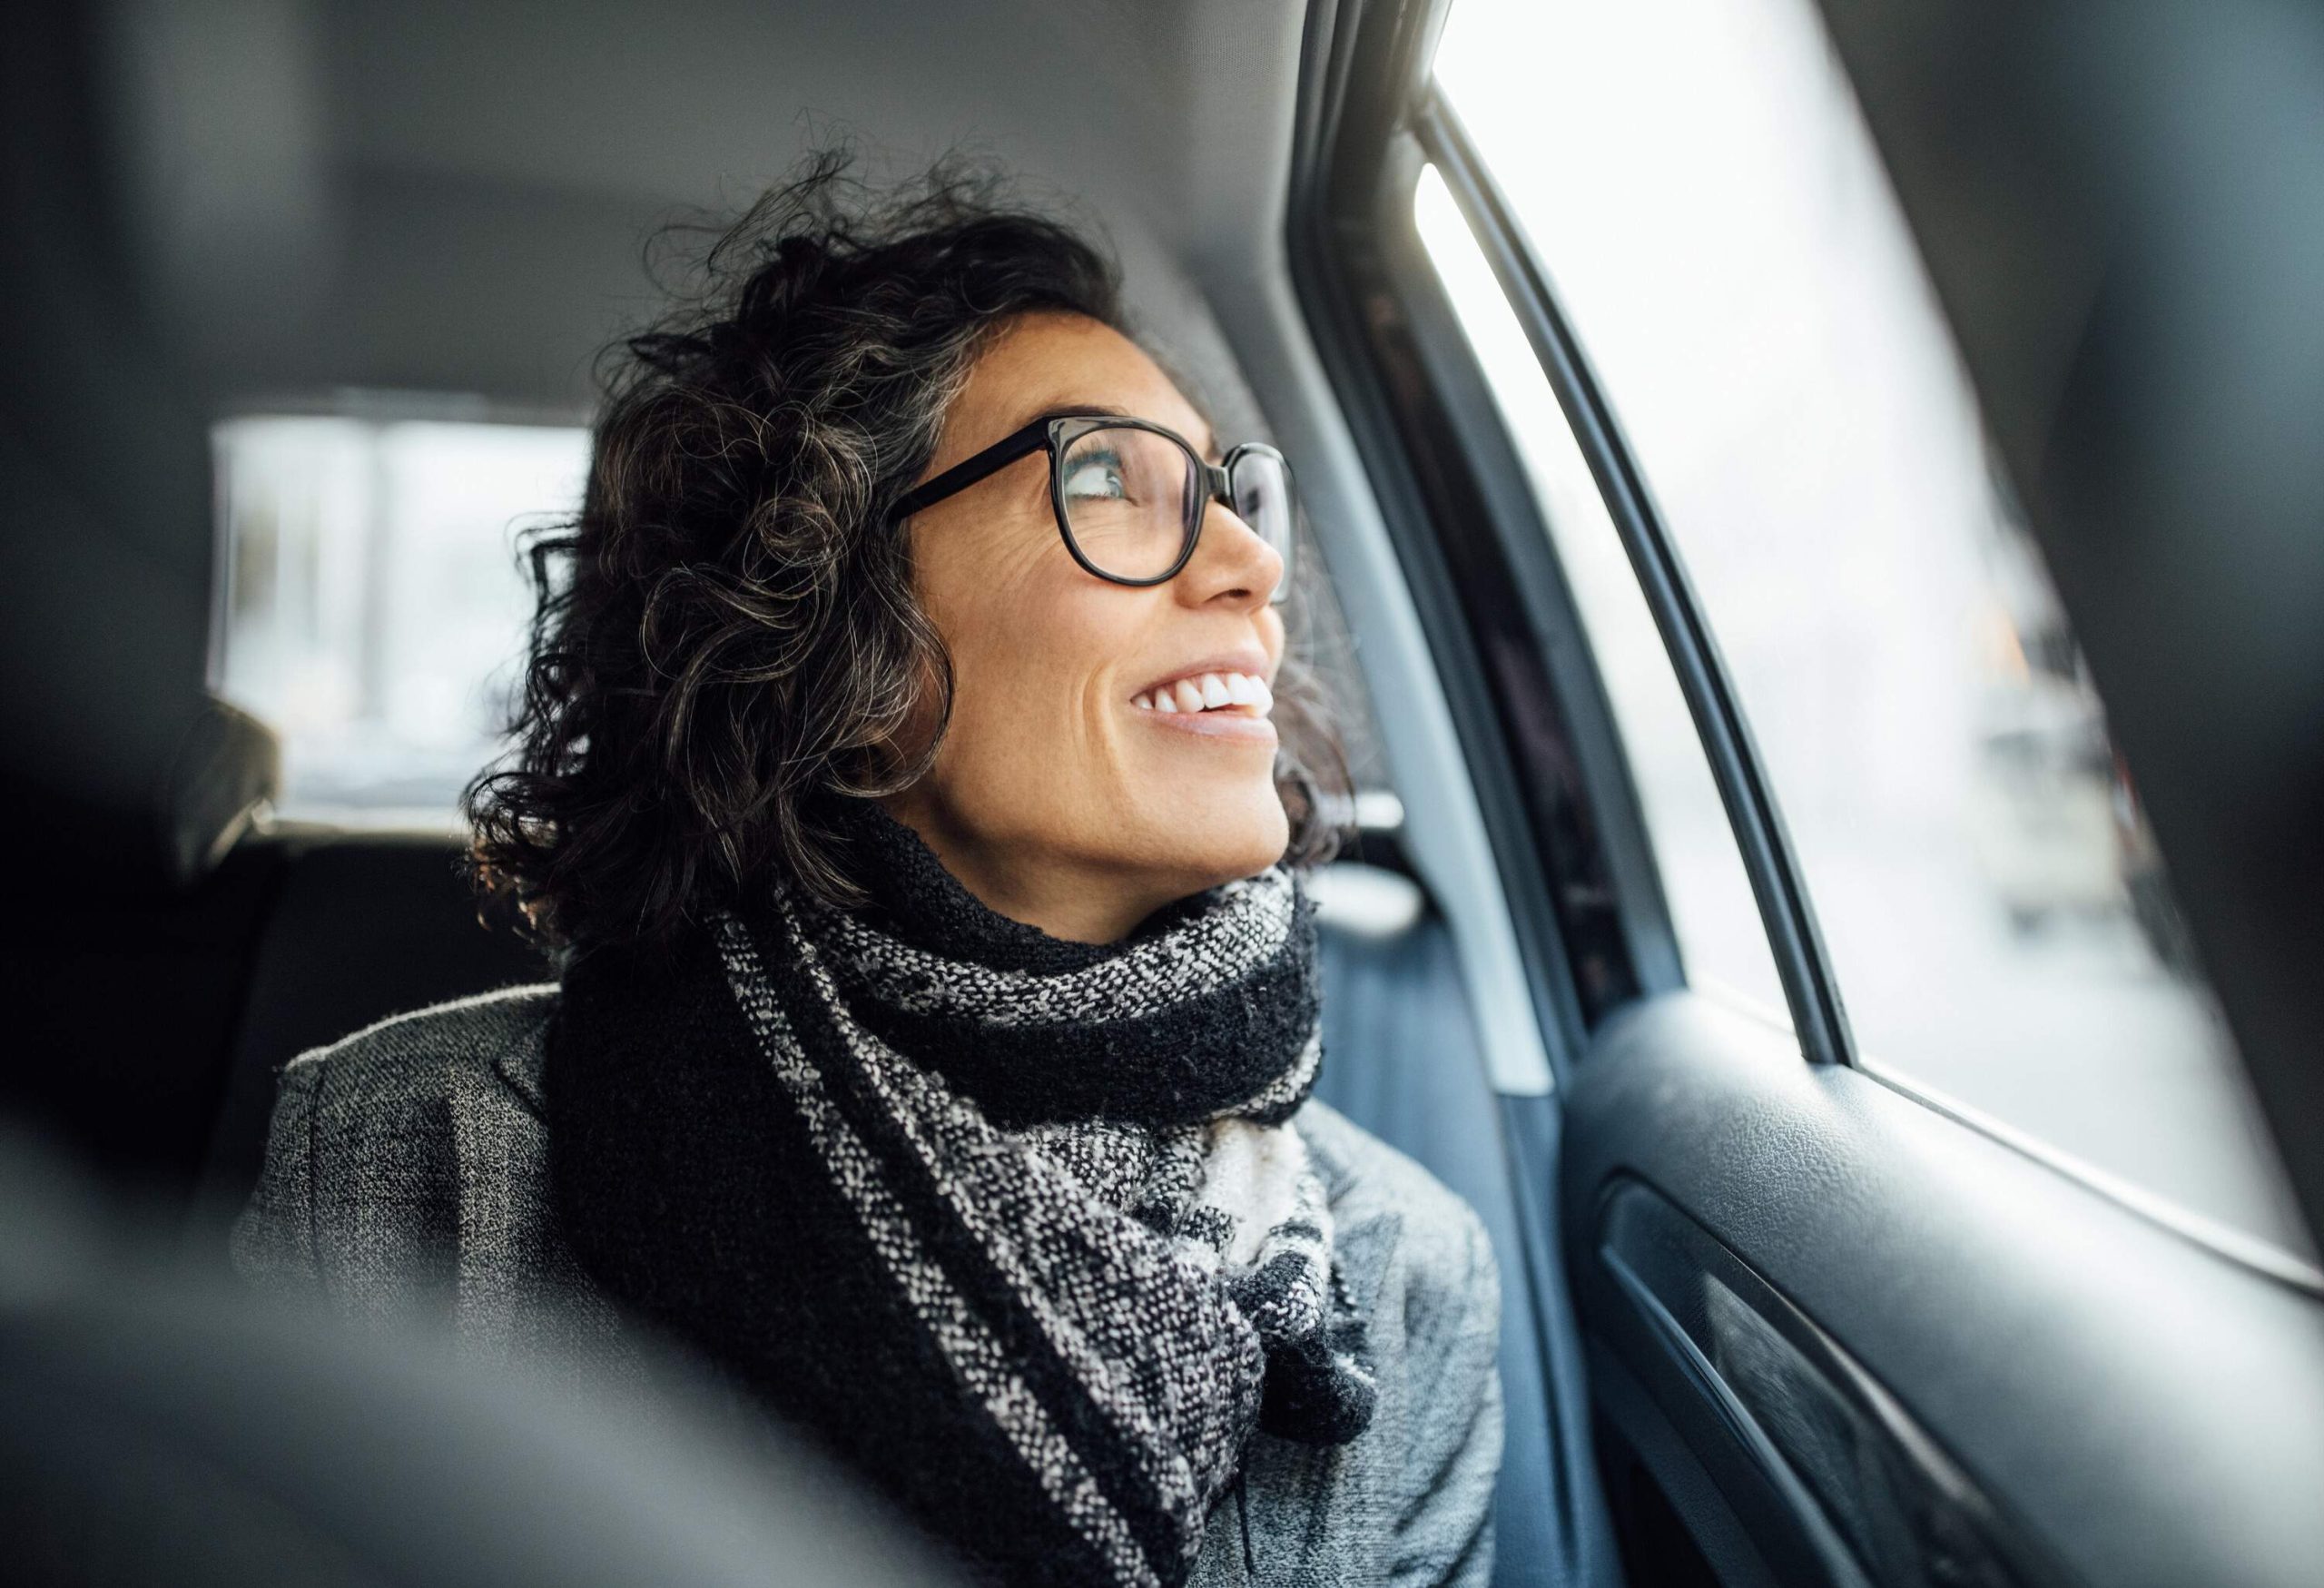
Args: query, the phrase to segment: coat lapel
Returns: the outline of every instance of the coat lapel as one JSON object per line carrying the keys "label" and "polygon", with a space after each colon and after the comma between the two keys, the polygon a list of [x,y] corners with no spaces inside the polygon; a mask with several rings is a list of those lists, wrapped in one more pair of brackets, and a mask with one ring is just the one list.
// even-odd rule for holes
{"label": "coat lapel", "polygon": [[461,1335],[485,1358],[515,1359],[542,1350],[580,1352],[601,1362],[632,1355],[620,1337],[618,1315],[576,1260],[555,1219],[542,1080],[545,1039],[554,1003],[516,1040],[496,1053],[490,1073],[467,1066],[454,1066],[451,1076],[451,1117],[459,1184],[457,1279],[457,1306]]}

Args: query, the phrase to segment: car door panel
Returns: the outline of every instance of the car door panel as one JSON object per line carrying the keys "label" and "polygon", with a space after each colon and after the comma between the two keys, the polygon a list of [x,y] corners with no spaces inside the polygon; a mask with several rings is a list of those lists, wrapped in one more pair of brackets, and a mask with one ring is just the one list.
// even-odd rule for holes
{"label": "car door panel", "polygon": [[[1609,1027],[1568,1093],[1569,1140],[1561,1193],[1574,1292],[1591,1351],[1636,1379],[1700,1462],[1748,1462],[1758,1480],[1712,1477],[1766,1553],[1807,1547],[1817,1574],[1781,1581],[2284,1584],[2309,1582],[2324,1553],[2324,1513],[2285,1497],[2324,1493],[2324,1309],[2304,1287],[2212,1251],[1856,1069],[1803,1064],[1788,1034],[1698,994],[1674,994],[1632,1010]],[[1665,1484],[1683,1515],[1686,1485]]]}

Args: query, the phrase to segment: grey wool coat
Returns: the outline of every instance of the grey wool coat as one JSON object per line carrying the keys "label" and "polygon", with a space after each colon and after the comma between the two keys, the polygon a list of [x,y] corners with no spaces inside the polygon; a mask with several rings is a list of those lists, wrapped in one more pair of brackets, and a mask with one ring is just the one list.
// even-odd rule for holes
{"label": "grey wool coat", "polygon": [[[487,1363],[512,1362],[543,1347],[619,1367],[634,1348],[628,1328],[562,1239],[552,1210],[542,1087],[547,1027],[559,992],[547,985],[483,995],[396,1018],[293,1060],[281,1076],[261,1180],[231,1239],[236,1268],[261,1290],[303,1297],[357,1326],[448,1325],[468,1356]],[[1255,1435],[1238,1484],[1212,1512],[1191,1581],[1202,1586],[1257,1583],[1318,1588],[1485,1583],[1492,1573],[1491,1509],[1503,1434],[1496,1358],[1500,1294],[1492,1257],[1477,1216],[1423,1169],[1314,1100],[1295,1118],[1327,1185],[1340,1263],[1368,1315],[1380,1393],[1372,1425],[1350,1445],[1324,1449]]]}

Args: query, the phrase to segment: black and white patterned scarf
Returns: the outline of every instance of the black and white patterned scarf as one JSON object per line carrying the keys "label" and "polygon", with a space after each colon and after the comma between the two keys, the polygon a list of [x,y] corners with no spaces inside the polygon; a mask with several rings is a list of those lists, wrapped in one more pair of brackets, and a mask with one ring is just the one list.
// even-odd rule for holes
{"label": "black and white patterned scarf", "polygon": [[1334,1270],[1324,1190],[1290,1118],[1310,1092],[1320,1059],[1313,921],[1295,877],[1279,868],[1182,901],[1116,945],[1071,944],[999,916],[970,897],[909,830],[867,805],[850,821],[872,906],[845,912],[783,896],[746,915],[725,914],[666,954],[611,946],[568,967],[547,1072],[559,1218],[581,1259],[615,1298],[704,1353],[783,1416],[805,1424],[970,1560],[1010,1583],[1181,1583],[1254,1429],[1313,1444],[1343,1444],[1368,1425],[1374,1396],[1362,1326]]}

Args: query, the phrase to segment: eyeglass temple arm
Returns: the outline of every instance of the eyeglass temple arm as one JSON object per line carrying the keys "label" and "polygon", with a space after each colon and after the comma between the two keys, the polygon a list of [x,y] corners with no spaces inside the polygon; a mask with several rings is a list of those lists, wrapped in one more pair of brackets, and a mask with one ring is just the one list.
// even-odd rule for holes
{"label": "eyeglass temple arm", "polygon": [[1036,419],[1000,441],[904,494],[891,509],[891,520],[900,520],[978,483],[1021,458],[1047,446],[1052,418],[1045,417]]}

